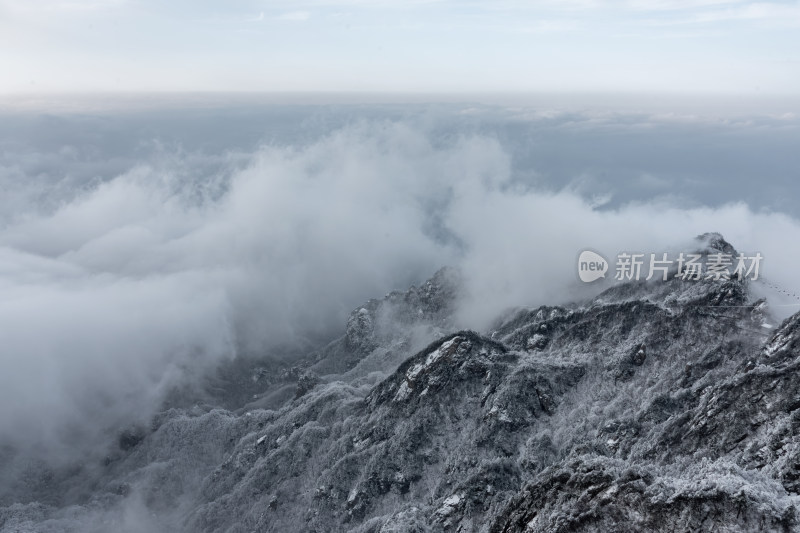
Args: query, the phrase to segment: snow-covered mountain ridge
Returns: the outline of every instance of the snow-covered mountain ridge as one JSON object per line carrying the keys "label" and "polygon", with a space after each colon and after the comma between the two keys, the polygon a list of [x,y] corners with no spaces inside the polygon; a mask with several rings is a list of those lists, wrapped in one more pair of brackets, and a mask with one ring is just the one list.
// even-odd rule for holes
{"label": "snow-covered mountain ridge", "polygon": [[[564,307],[548,306],[509,313],[487,332],[453,331],[452,314],[458,302],[458,273],[444,269],[422,286],[366,303],[352,313],[343,337],[300,361],[279,379],[252,382],[265,389],[237,410],[198,406],[164,410],[150,425],[123,436],[117,449],[92,471],[63,472],[32,465],[13,493],[0,495],[0,527],[4,531],[314,531],[401,532],[424,531],[798,531],[800,478],[800,312],[771,330],[768,303],[753,297],[747,281],[717,280],[619,283],[591,300]],[[710,235],[700,245],[705,253],[733,249],[720,236]]]}

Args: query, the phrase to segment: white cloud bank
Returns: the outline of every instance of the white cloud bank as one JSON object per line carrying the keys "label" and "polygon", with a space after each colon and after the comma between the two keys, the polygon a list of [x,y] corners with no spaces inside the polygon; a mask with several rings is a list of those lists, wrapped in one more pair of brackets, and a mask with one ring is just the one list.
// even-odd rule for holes
{"label": "white cloud bank", "polygon": [[372,122],[347,127],[302,148],[265,146],[253,154],[248,165],[225,178],[222,195],[208,193],[208,184],[173,179],[167,170],[145,164],[93,188],[44,215],[32,209],[0,230],[0,440],[67,446],[98,438],[96,433],[150,413],[168,385],[237,353],[260,354],[281,347],[303,345],[339,330],[348,312],[363,300],[423,279],[445,263],[462,267],[471,292],[462,309],[463,325],[480,328],[507,306],[564,302],[576,294],[574,264],[577,252],[587,246],[610,254],[622,250],[665,251],[704,231],[721,231],[738,249],[763,253],[765,274],[785,286],[794,287],[800,224],[783,214],[755,213],[743,204],[686,210],[674,205],[638,204],[611,211],[598,210],[573,192],[543,193],[510,184],[510,158],[497,141],[480,135],[444,141],[402,123]]}

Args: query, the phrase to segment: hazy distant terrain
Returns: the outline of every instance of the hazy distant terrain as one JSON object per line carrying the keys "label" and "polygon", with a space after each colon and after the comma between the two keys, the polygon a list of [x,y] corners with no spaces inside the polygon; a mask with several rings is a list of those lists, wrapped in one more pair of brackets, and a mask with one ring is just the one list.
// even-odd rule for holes
{"label": "hazy distant terrain", "polygon": [[[52,201],[69,195],[88,184],[109,180],[143,163],[186,173],[197,183],[220,182],[220,175],[248,162],[253,153],[265,145],[301,147],[310,145],[336,131],[357,126],[399,123],[443,146],[461,136],[483,136],[497,141],[511,161],[510,177],[516,182],[542,190],[557,191],[566,187],[588,197],[608,197],[609,207],[667,196],[679,207],[718,206],[732,202],[746,202],[753,210],[769,209],[799,215],[796,202],[791,202],[800,156],[794,148],[800,140],[800,104],[795,100],[739,97],[653,97],[600,97],[540,97],[535,105],[511,99],[514,105],[489,105],[469,102],[469,97],[452,97],[453,102],[423,104],[358,103],[358,97],[339,97],[348,103],[328,105],[323,97],[285,104],[244,97],[174,97],[148,104],[148,99],[101,97],[37,109],[35,100],[21,111],[1,110],[0,133],[4,189],[28,195],[59,184],[45,195]],[[4,195],[3,216],[29,207],[30,202],[16,206]],[[375,99],[392,101],[392,96]]]}

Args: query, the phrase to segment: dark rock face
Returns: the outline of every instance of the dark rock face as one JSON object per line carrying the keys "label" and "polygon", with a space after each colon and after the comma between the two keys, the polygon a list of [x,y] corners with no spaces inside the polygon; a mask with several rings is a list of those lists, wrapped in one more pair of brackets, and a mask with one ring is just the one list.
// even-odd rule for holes
{"label": "dark rock face", "polygon": [[[370,356],[378,352],[397,364],[410,355],[409,349],[418,345],[423,339],[427,342],[452,330],[451,318],[456,307],[461,281],[460,274],[452,268],[442,268],[429,280],[420,287],[411,287],[407,292],[393,291],[381,299],[372,299],[351,313],[347,323],[344,337],[336,340],[316,354],[315,371],[324,374],[347,372]],[[379,366],[381,371],[386,369],[385,357]]]}
{"label": "dark rock face", "polygon": [[[303,531],[411,532],[416,531],[566,532],[645,531],[800,531],[800,313],[771,330],[765,301],[751,299],[746,281],[714,280],[619,284],[581,305],[518,310],[484,334],[470,331],[446,332],[458,291],[455,272],[443,271],[420,288],[370,301],[350,315],[345,335],[296,368],[295,393],[273,409],[250,406],[240,411],[171,409],[158,417],[149,430],[125,439],[120,455],[103,467],[92,498],[67,511],[31,501],[0,507],[0,527],[8,531],[69,530],[68,524],[118,523],[114,509],[130,510],[131,501],[159,517],[151,529],[224,532]],[[437,334],[439,338],[410,355],[414,329]],[[704,235],[704,252],[734,250],[719,235]]]}

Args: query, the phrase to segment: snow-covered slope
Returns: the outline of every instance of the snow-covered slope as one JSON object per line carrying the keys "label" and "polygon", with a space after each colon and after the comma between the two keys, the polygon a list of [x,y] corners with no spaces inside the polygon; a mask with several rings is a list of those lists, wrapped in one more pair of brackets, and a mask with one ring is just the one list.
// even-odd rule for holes
{"label": "snow-covered slope", "polygon": [[[237,409],[202,407],[167,409],[147,427],[127,433],[103,464],[69,473],[32,467],[15,492],[3,494],[0,522],[3,531],[347,531],[370,532],[453,531],[797,531],[800,470],[800,313],[771,330],[768,303],[751,297],[747,282],[735,280],[636,282],[617,285],[591,300],[566,307],[544,307],[510,312],[488,332],[452,331],[451,317],[458,295],[458,274],[445,269],[421,287],[369,302],[352,313],[343,338],[301,360],[281,378],[263,379],[258,397]],[[709,235],[699,245],[705,253],[733,249],[720,236]],[[73,492],[54,497],[52,487],[71,487]]]}

